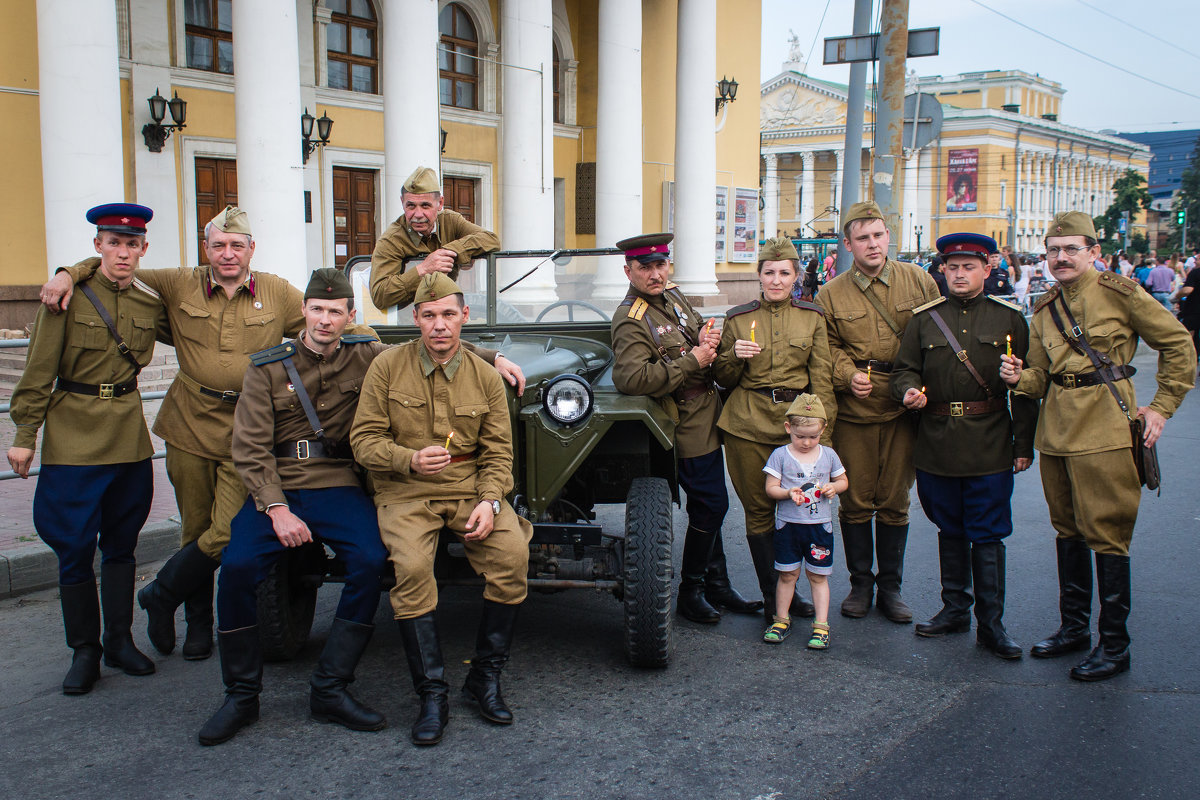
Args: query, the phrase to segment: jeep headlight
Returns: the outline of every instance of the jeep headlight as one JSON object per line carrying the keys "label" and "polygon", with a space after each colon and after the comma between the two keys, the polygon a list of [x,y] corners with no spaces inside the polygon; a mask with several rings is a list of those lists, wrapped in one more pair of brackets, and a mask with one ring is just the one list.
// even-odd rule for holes
{"label": "jeep headlight", "polygon": [[580,422],[592,412],[593,398],[591,389],[587,382],[574,375],[562,375],[553,379],[543,393],[543,407],[550,417],[559,423],[567,425]]}

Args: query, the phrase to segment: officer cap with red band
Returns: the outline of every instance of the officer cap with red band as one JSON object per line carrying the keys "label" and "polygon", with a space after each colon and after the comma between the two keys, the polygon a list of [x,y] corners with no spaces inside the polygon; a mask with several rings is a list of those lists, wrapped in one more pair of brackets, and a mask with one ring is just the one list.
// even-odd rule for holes
{"label": "officer cap with red band", "polygon": [[97,225],[98,231],[108,231],[132,235],[146,235],[146,224],[152,219],[154,212],[149,208],[138,204],[120,203],[110,203],[91,208],[86,213],[87,222]]}
{"label": "officer cap with red band", "polygon": [[998,252],[997,243],[993,238],[982,234],[964,232],[948,234],[938,238],[936,244],[938,252],[944,259],[951,255],[958,254],[964,254],[978,257],[986,262],[988,255]]}
{"label": "officer cap with red band", "polygon": [[616,243],[617,248],[623,250],[626,260],[635,259],[642,263],[647,263],[666,260],[670,260],[670,249],[669,245],[673,240],[673,233],[657,233],[655,234],[646,234],[622,240]]}

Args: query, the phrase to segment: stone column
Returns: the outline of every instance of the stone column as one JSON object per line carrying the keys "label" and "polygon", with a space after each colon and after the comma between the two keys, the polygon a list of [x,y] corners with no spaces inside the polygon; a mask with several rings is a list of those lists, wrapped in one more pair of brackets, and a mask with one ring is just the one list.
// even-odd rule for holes
{"label": "stone column", "polygon": [[779,196],[780,192],[778,170],[778,155],[774,153],[767,153],[763,156],[766,168],[763,186],[764,200],[765,205],[763,219],[763,239],[772,238],[778,235],[779,215]]}
{"label": "stone column", "polygon": [[716,72],[716,0],[679,0],[677,30],[677,66],[676,89],[674,279],[686,295],[717,295],[714,250],[716,167],[714,107]]}
{"label": "stone column", "polygon": [[803,151],[801,155],[802,164],[800,210],[800,225],[804,237],[816,235],[809,226],[815,216],[815,161],[816,153],[812,151]]}
{"label": "stone column", "polygon": [[[505,250],[552,249],[554,241],[552,44],[552,9],[550,0],[502,0],[500,29],[504,35],[503,114],[501,126],[501,243]],[[503,297],[509,302],[540,304],[556,300],[554,263],[547,262]],[[536,263],[509,259],[501,264],[502,283],[520,276]]]}
{"label": "stone column", "polygon": [[[118,35],[114,0],[37,0],[38,70],[38,102],[40,119],[41,157],[48,276],[61,266],[72,264],[91,251],[90,243],[97,229],[85,220],[85,212],[94,205],[135,199],[125,197],[123,158],[124,149],[118,57]],[[145,148],[139,140],[134,146]]]}
{"label": "stone column", "polygon": [[385,162],[383,174],[383,219],[385,225],[402,215],[402,183],[417,166],[427,166],[436,169],[441,180],[438,78],[438,0],[385,0],[380,4],[382,33],[381,58]]}
{"label": "stone column", "polygon": [[[301,111],[297,14],[295,3],[267,3],[239,2],[233,4],[233,30],[235,105],[239,206],[247,211],[256,242],[253,268],[282,276],[298,287],[305,287],[309,273],[306,253],[300,125]],[[312,109],[314,116],[320,116],[320,110]]]}
{"label": "stone column", "polygon": [[[610,0],[599,5],[596,159],[596,247],[610,247],[622,239],[643,233],[642,200],[643,175],[641,73],[642,11],[638,0]],[[606,308],[626,294],[629,285],[623,270],[624,259],[617,256],[599,260],[594,295]]]}

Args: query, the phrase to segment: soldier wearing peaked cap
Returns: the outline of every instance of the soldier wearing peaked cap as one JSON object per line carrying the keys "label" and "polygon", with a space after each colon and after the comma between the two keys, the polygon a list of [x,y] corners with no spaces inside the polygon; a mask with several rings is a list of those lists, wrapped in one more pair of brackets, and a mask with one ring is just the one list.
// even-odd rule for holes
{"label": "soldier wearing peaked cap", "polygon": [[[64,694],[87,694],[100,676],[100,661],[134,676],[155,673],[155,664],[137,649],[131,635],[136,542],[150,510],[153,492],[152,447],[142,411],[137,375],[152,358],[156,333],[166,317],[158,295],[139,280],[138,264],[147,251],[146,228],[154,213],[144,206],[116,202],[91,209],[86,218],[98,228],[92,244],[99,256],[84,261],[90,275],[60,315],[38,310],[25,370],[13,393],[10,414],[18,429],[7,459],[16,473],[27,479],[34,455],[39,429],[43,430],[40,477],[34,494],[33,517],[36,531],[58,557],[60,602],[67,642],[75,654],[62,686]],[[98,544],[102,555],[99,599],[92,563]]]}
{"label": "soldier wearing peaked cap", "polygon": [[[831,382],[831,361],[823,312],[817,304],[792,299],[791,291],[798,268],[798,255],[790,238],[768,239],[761,248],[758,269],[761,292],[759,299],[728,310],[713,374],[718,384],[731,390],[718,422],[724,441],[726,462],[731,480],[744,509],[747,540],[763,597],[766,623],[771,624],[776,613],[775,591],[777,583],[772,544],[775,528],[775,503],[763,493],[762,468],[774,449],[789,442],[784,423],[788,404],[807,391],[820,397],[829,419],[821,440],[828,445],[837,409]],[[813,605],[797,595],[790,605],[791,616],[813,617]]]}
{"label": "soldier wearing peaked cap", "polygon": [[943,607],[930,621],[916,625],[915,633],[928,637],[969,631],[972,603],[978,623],[977,642],[1002,658],[1019,658],[1022,652],[1003,627],[1005,588],[1005,539],[1012,531],[1010,499],[1014,488],[1014,473],[1026,470],[1032,463],[1037,401],[1024,397],[1012,397],[998,374],[1002,356],[1009,351],[1023,359],[1028,347],[1028,327],[1019,308],[985,293],[989,255],[996,252],[996,242],[989,237],[967,232],[943,236],[936,241],[948,285],[948,296],[919,307],[906,328],[895,362],[890,389],[893,398],[920,414],[914,458],[918,494],[925,513],[937,527]]}
{"label": "soldier wearing peaked cap", "polygon": [[850,488],[840,499],[839,518],[851,589],[840,610],[845,617],[865,617],[877,593],[878,608],[889,620],[906,625],[913,615],[901,596],[903,563],[908,531],[909,494],[915,478],[912,467],[915,425],[903,406],[890,397],[888,389],[895,356],[914,309],[940,296],[936,284],[929,274],[916,265],[888,259],[889,232],[879,208],[873,201],[853,204],[843,221],[844,242],[854,261],[823,287],[816,301],[825,311],[832,362],[832,383],[838,399],[838,418],[832,441],[848,471]]}
{"label": "soldier wearing peaked cap", "polygon": [[[1091,647],[1090,623],[1093,573],[1090,555],[1094,551],[1100,603],[1099,643],[1069,674],[1082,681],[1105,680],[1130,668],[1130,638],[1126,624],[1131,605],[1129,550],[1141,495],[1140,481],[1135,465],[1130,420],[1143,419],[1145,445],[1153,445],[1195,381],[1195,350],[1184,327],[1137,283],[1112,272],[1098,272],[1092,264],[1100,252],[1091,218],[1080,212],[1062,212],[1051,221],[1045,241],[1047,265],[1058,283],[1034,306],[1028,359],[1004,357],[1001,376],[1017,395],[1044,399],[1033,444],[1041,454],[1041,478],[1056,538],[1061,624],[1054,634],[1033,646],[1031,655],[1052,658]],[[1137,406],[1130,363],[1141,341],[1158,352],[1157,391],[1148,406]]]}
{"label": "soldier wearing peaked cap", "polygon": [[649,396],[658,399],[677,423],[675,434],[680,482],[686,491],[688,520],[677,609],[682,616],[697,622],[714,623],[720,619],[719,606],[740,613],[756,613],[762,604],[745,600],[730,584],[720,529],[729,507],[717,423],[722,403],[715,389],[711,371],[722,332],[707,325],[678,288],[669,282],[671,233],[639,235],[616,243],[625,253],[625,271],[631,287],[613,317],[611,334],[615,356],[613,376],[616,387],[625,394]]}
{"label": "soldier wearing peaked cap", "polygon": [[[417,167],[404,183],[402,192],[403,214],[390,225],[376,244],[372,257],[370,292],[374,304],[381,309],[397,306],[402,308],[413,302],[413,295],[422,277],[433,272],[445,273],[456,280],[460,269],[470,269],[475,259],[500,248],[500,241],[495,234],[469,222],[458,212],[445,209],[440,182],[435,171],[427,167]],[[421,255],[427,256],[418,263],[406,264],[406,260]]]}

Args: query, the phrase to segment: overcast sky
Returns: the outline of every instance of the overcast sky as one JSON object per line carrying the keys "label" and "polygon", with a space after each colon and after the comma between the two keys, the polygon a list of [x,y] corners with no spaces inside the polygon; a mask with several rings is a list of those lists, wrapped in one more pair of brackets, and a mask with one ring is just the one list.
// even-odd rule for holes
{"label": "overcast sky", "polygon": [[[1200,129],[1200,33],[1200,2],[1193,0],[923,0],[910,0],[909,28],[940,27],[940,55],[908,60],[920,76],[991,70],[1020,69],[1061,83],[1065,91],[1060,122],[1094,130],[1109,128],[1120,131]],[[852,34],[853,0],[763,0],[762,79],[767,80],[781,72],[788,50],[789,28],[797,34],[811,76],[842,83],[849,82],[849,65],[822,65],[822,39]],[[873,0],[872,31],[876,30],[882,0]],[[1059,41],[1052,41],[1034,31],[1045,32]],[[1152,80],[1188,94],[1155,85]]]}

